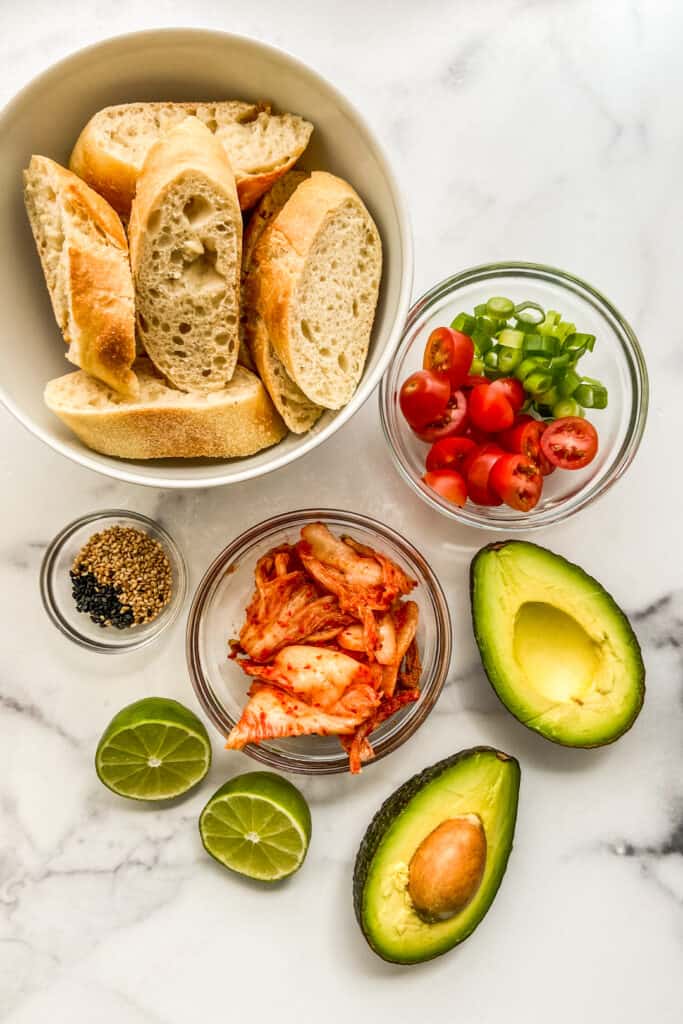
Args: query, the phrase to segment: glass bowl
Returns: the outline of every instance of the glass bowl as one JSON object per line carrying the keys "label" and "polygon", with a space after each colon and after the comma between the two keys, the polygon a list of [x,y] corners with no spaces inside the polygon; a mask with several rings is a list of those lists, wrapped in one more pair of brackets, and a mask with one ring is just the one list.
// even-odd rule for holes
{"label": "glass bowl", "polygon": [[[412,306],[399,346],[382,381],[379,400],[382,426],[400,473],[421,498],[444,515],[474,527],[512,532],[547,526],[566,519],[603,494],[625,472],[636,454],[644,430],[648,403],[648,379],[643,355],[633,330],[612,304],[592,286],[564,271],[536,264],[512,262],[479,266],[462,272],[440,282]],[[449,325],[459,312],[468,312],[495,295],[506,296],[516,303],[529,300],[561,312],[563,319],[576,323],[578,331],[596,335],[595,351],[587,353],[580,362],[581,372],[605,382],[609,396],[607,409],[586,412],[598,431],[600,446],[597,456],[584,470],[557,471],[544,480],[543,494],[537,506],[529,512],[519,512],[505,505],[494,507],[478,506],[469,501],[462,509],[446,501],[422,482],[428,446],[414,435],[401,413],[397,399],[402,382],[422,365],[423,351],[430,332],[438,326]]]}
{"label": "glass bowl", "polygon": [[[380,725],[371,738],[376,761],[395,750],[410,737],[428,716],[440,693],[449,668],[452,640],[447,602],[438,580],[421,554],[398,533],[368,517],[350,512],[321,509],[308,509],[286,513],[260,523],[239,536],[220,553],[208,569],[195,594],[187,624],[186,649],[190,677],[201,706],[218,730],[226,737],[242,714],[251,680],[229,656],[228,640],[238,636],[254,587],[255,562],[270,549],[286,542],[299,541],[301,526],[321,520],[335,533],[342,532],[387,554],[419,582],[411,596],[420,609],[417,639],[423,666],[420,698]],[[348,757],[335,737],[308,736],[267,741],[247,746],[244,752],[270,767],[287,772],[322,775],[348,771]]]}
{"label": "glass bowl", "polygon": [[[124,653],[143,647],[155,640],[175,619],[184,601],[187,583],[187,573],[183,556],[172,538],[158,523],[140,513],[115,509],[85,515],[66,526],[52,541],[45,552],[40,573],[40,590],[45,609],[53,624],[67,637],[84,648],[105,653]],[[120,630],[112,626],[102,627],[91,621],[88,615],[77,610],[73,597],[69,572],[76,556],[92,534],[114,526],[131,527],[143,531],[161,544],[169,560],[172,572],[172,597],[154,621]]]}

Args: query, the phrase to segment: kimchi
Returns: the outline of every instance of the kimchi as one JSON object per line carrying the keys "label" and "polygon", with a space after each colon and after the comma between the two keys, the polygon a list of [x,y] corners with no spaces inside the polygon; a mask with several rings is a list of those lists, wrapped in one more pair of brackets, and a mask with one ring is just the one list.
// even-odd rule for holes
{"label": "kimchi", "polygon": [[417,584],[398,565],[382,553],[345,536],[337,538],[322,522],[303,526],[298,544],[278,546],[259,559],[255,569],[255,589],[238,639],[230,640],[231,656],[253,680],[241,718],[228,737],[226,746],[232,750],[270,739],[308,735],[336,735],[349,757],[350,772],[356,773],[375,755],[369,737],[382,722],[419,697],[421,668],[416,636],[419,618],[418,605],[407,597]]}

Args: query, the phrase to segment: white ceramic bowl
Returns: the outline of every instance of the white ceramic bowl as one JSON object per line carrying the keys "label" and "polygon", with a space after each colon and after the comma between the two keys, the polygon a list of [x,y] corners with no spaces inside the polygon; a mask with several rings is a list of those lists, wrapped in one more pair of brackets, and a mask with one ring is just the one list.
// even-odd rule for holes
{"label": "white ceramic bowl", "polygon": [[[410,228],[403,201],[383,148],[361,116],[337,90],[314,71],[282,51],[247,38],[205,30],[171,29],[149,31],[113,38],[85,49],[54,65],[24,88],[0,115],[3,158],[0,164],[0,235],[11,258],[6,259],[0,281],[0,306],[2,310],[0,398],[23,425],[60,453],[81,464],[118,479],[151,486],[185,488],[214,486],[245,480],[282,467],[323,442],[352,416],[372,393],[399,341],[409,306],[413,264]],[[302,436],[289,435],[278,445],[248,458],[232,460],[119,460],[90,451],[43,406],[42,395],[46,381],[71,369],[52,311],[22,201],[21,172],[34,152],[66,163],[79,132],[91,115],[104,106],[138,100],[208,100],[220,98],[269,99],[280,109],[300,113],[315,125],[312,141],[301,162],[305,167],[326,169],[347,179],[358,190],[378,225],[383,244],[384,264],[379,304],[364,376],[350,403],[338,413],[326,413],[312,431]]]}

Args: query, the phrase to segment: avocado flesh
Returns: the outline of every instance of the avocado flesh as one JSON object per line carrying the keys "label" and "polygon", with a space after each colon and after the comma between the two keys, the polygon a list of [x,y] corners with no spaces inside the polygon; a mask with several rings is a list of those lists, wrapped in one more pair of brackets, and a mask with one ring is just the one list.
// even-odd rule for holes
{"label": "avocado flesh", "polygon": [[557,743],[583,748],[612,742],[631,726],[641,708],[644,694],[644,668],[638,642],[625,615],[603,587],[579,567],[544,548],[525,542],[512,541],[488,546],[478,553],[472,564],[472,613],[475,634],[487,676],[505,706],[525,725]]}
{"label": "avocado flesh", "polygon": [[[358,854],[354,882],[356,913],[367,941],[381,957],[392,962],[407,964],[422,962],[444,953],[469,936],[489,909],[504,874],[512,844],[516,818],[519,782],[519,765],[515,759],[489,748],[475,748],[446,759],[407,782],[386,801],[369,827]],[[482,881],[472,900],[459,912],[446,920],[428,921],[419,916],[412,904],[407,887],[409,861],[424,839],[445,820],[471,813],[479,815],[486,834],[487,852]]]}

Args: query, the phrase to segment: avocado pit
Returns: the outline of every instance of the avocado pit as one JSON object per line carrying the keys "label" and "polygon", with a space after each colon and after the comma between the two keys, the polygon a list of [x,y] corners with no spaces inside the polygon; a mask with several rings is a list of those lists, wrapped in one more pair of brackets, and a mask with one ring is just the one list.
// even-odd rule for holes
{"label": "avocado pit", "polygon": [[486,835],[480,818],[475,814],[467,814],[445,820],[424,838],[413,854],[409,865],[408,892],[418,915],[427,921],[445,920],[458,913],[471,902],[479,888],[483,877],[487,850]]}

